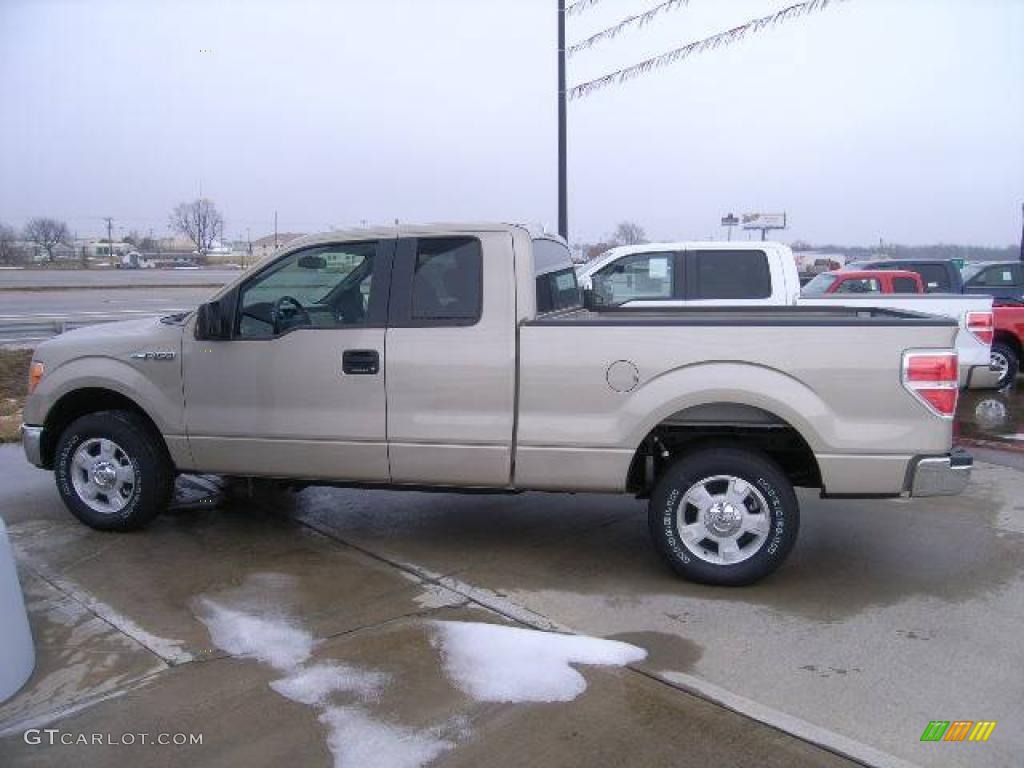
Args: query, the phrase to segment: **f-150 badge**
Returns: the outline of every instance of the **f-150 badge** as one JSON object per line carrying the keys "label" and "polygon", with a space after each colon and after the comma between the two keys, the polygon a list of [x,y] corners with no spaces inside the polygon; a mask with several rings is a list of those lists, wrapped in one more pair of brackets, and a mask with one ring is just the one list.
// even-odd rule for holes
{"label": "f-150 badge", "polygon": [[155,361],[172,360],[175,358],[175,352],[171,351],[147,351],[141,352],[132,353],[130,357],[133,359],[142,360],[157,360]]}

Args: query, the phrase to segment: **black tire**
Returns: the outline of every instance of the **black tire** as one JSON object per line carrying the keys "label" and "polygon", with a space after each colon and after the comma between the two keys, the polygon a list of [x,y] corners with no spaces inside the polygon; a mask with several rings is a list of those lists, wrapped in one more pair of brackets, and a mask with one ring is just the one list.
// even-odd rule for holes
{"label": "black tire", "polygon": [[1020,370],[1020,362],[1019,357],[1015,349],[1010,345],[1003,341],[997,341],[992,344],[991,350],[992,362],[995,363],[998,354],[1007,362],[1007,368],[1004,374],[1000,378],[996,386],[1000,389],[1008,386],[1014,382]]}
{"label": "black tire", "polygon": [[[141,528],[167,508],[173,491],[174,470],[161,438],[142,417],[129,411],[109,410],[85,415],[72,422],[61,435],[56,446],[55,467],[56,484],[66,506],[83,523],[97,530],[127,531]],[[104,512],[94,509],[76,490],[73,473],[78,472],[80,480],[89,474],[72,466],[76,452],[88,440],[109,439],[120,449],[117,460],[133,470],[132,481],[123,493],[126,500],[121,508]]]}
{"label": "black tire", "polygon": [[[796,541],[799,525],[799,505],[792,485],[774,461],[759,452],[727,447],[709,447],[683,456],[667,469],[654,488],[649,505],[649,527],[655,546],[673,569],[684,578],[704,584],[734,586],[750,584],[772,573],[783,563]],[[763,528],[767,517],[767,530],[765,534],[740,533],[738,550],[747,558],[731,563],[710,562],[695,553],[699,551],[713,560],[719,558],[717,542],[710,534],[703,541],[706,545],[685,542],[679,528],[677,514],[682,506],[684,525],[713,520],[688,501],[684,506],[682,500],[690,489],[703,481],[722,476],[733,476],[748,484],[750,493],[743,502],[748,512],[757,511]],[[727,487],[727,481],[712,480],[708,486],[713,490]],[[726,516],[735,514],[730,508]],[[735,515],[744,519],[737,509]],[[729,526],[728,520],[720,525]]]}

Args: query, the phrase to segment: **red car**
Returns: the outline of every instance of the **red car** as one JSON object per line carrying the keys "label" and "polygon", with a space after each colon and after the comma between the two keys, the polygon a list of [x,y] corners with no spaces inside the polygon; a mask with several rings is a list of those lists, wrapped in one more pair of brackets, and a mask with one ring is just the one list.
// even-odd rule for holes
{"label": "red car", "polygon": [[1005,387],[1014,381],[1020,369],[1020,364],[1024,342],[1024,304],[1008,304],[1003,306],[997,305],[993,307],[994,323],[995,329],[991,352],[992,358],[992,366],[1000,371],[998,387]]}
{"label": "red car", "polygon": [[895,293],[924,293],[925,289],[922,279],[917,272],[905,270],[862,270],[858,271],[837,271],[821,273],[811,280],[802,290],[803,295],[808,296],[841,293],[853,293],[857,294],[874,293],[890,294]]}

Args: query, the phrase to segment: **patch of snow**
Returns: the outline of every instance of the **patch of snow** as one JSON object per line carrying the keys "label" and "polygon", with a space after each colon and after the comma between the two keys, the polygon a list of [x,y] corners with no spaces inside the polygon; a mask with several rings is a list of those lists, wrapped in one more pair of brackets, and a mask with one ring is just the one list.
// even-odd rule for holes
{"label": "patch of snow", "polygon": [[494,702],[541,702],[572,701],[586,689],[586,680],[571,664],[623,666],[646,658],[646,650],[623,642],[583,636],[550,633],[536,630],[485,623],[450,621],[434,621],[435,631],[433,642],[441,651],[446,672],[458,688],[479,701]]}
{"label": "patch of snow", "polygon": [[292,671],[308,659],[317,643],[308,631],[293,625],[286,619],[252,615],[226,606],[208,598],[202,598],[197,601],[198,617],[206,624],[212,640],[217,646],[233,655],[254,658],[286,673]]}
{"label": "patch of snow", "polygon": [[365,700],[377,698],[381,690],[390,680],[390,676],[381,672],[360,669],[349,665],[327,662],[302,667],[287,677],[271,682],[270,687],[279,694],[296,702],[312,706],[324,704],[333,692],[350,692]]}
{"label": "patch of snow", "polygon": [[466,604],[467,598],[439,585],[427,584],[422,584],[422,592],[413,598],[414,602],[422,608],[431,609],[460,606]]}
{"label": "patch of snow", "polygon": [[455,746],[455,742],[442,738],[431,730],[417,729],[376,720],[360,707],[329,707],[320,714],[319,721],[329,727],[328,746],[334,756],[336,766],[347,768],[370,766],[377,768],[419,768]]}
{"label": "patch of snow", "polygon": [[203,596],[193,603],[198,616],[207,626],[213,643],[234,656],[253,658],[286,674],[270,683],[271,689],[286,698],[316,708],[320,722],[328,729],[327,743],[338,768],[419,768],[455,746],[468,733],[468,721],[457,717],[438,728],[418,729],[377,719],[364,707],[356,704],[329,705],[333,694],[344,694],[361,702],[375,701],[392,678],[385,673],[335,662],[307,663],[318,643],[311,634],[275,609],[267,614],[250,613],[246,608],[254,597],[251,587],[257,582],[267,587],[287,587],[288,582],[263,574],[235,594],[243,608]]}

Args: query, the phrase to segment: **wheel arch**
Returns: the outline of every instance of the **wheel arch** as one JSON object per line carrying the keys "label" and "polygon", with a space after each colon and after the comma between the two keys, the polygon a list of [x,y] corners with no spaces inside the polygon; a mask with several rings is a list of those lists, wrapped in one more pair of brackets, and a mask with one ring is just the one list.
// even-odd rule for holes
{"label": "wheel arch", "polygon": [[1007,344],[1017,355],[1019,359],[1022,355],[1024,351],[1021,341],[1016,335],[1009,331],[996,329],[993,339],[993,343],[997,343],[1001,342]]}
{"label": "wheel arch", "polygon": [[72,390],[61,396],[48,411],[45,418],[41,453],[44,468],[52,469],[56,451],[56,447],[61,435],[72,422],[87,414],[110,410],[121,410],[134,413],[142,419],[164,452],[169,455],[166,443],[153,418],[135,401],[122,393],[104,387],[90,386]]}
{"label": "wheel arch", "polygon": [[801,430],[774,411],[744,403],[724,401],[713,401],[685,407],[668,415],[651,427],[636,449],[629,466],[626,488],[645,496],[667,467],[680,456],[715,447],[732,447],[760,452],[775,461],[793,485],[818,488],[823,486],[821,469],[810,443]]}

